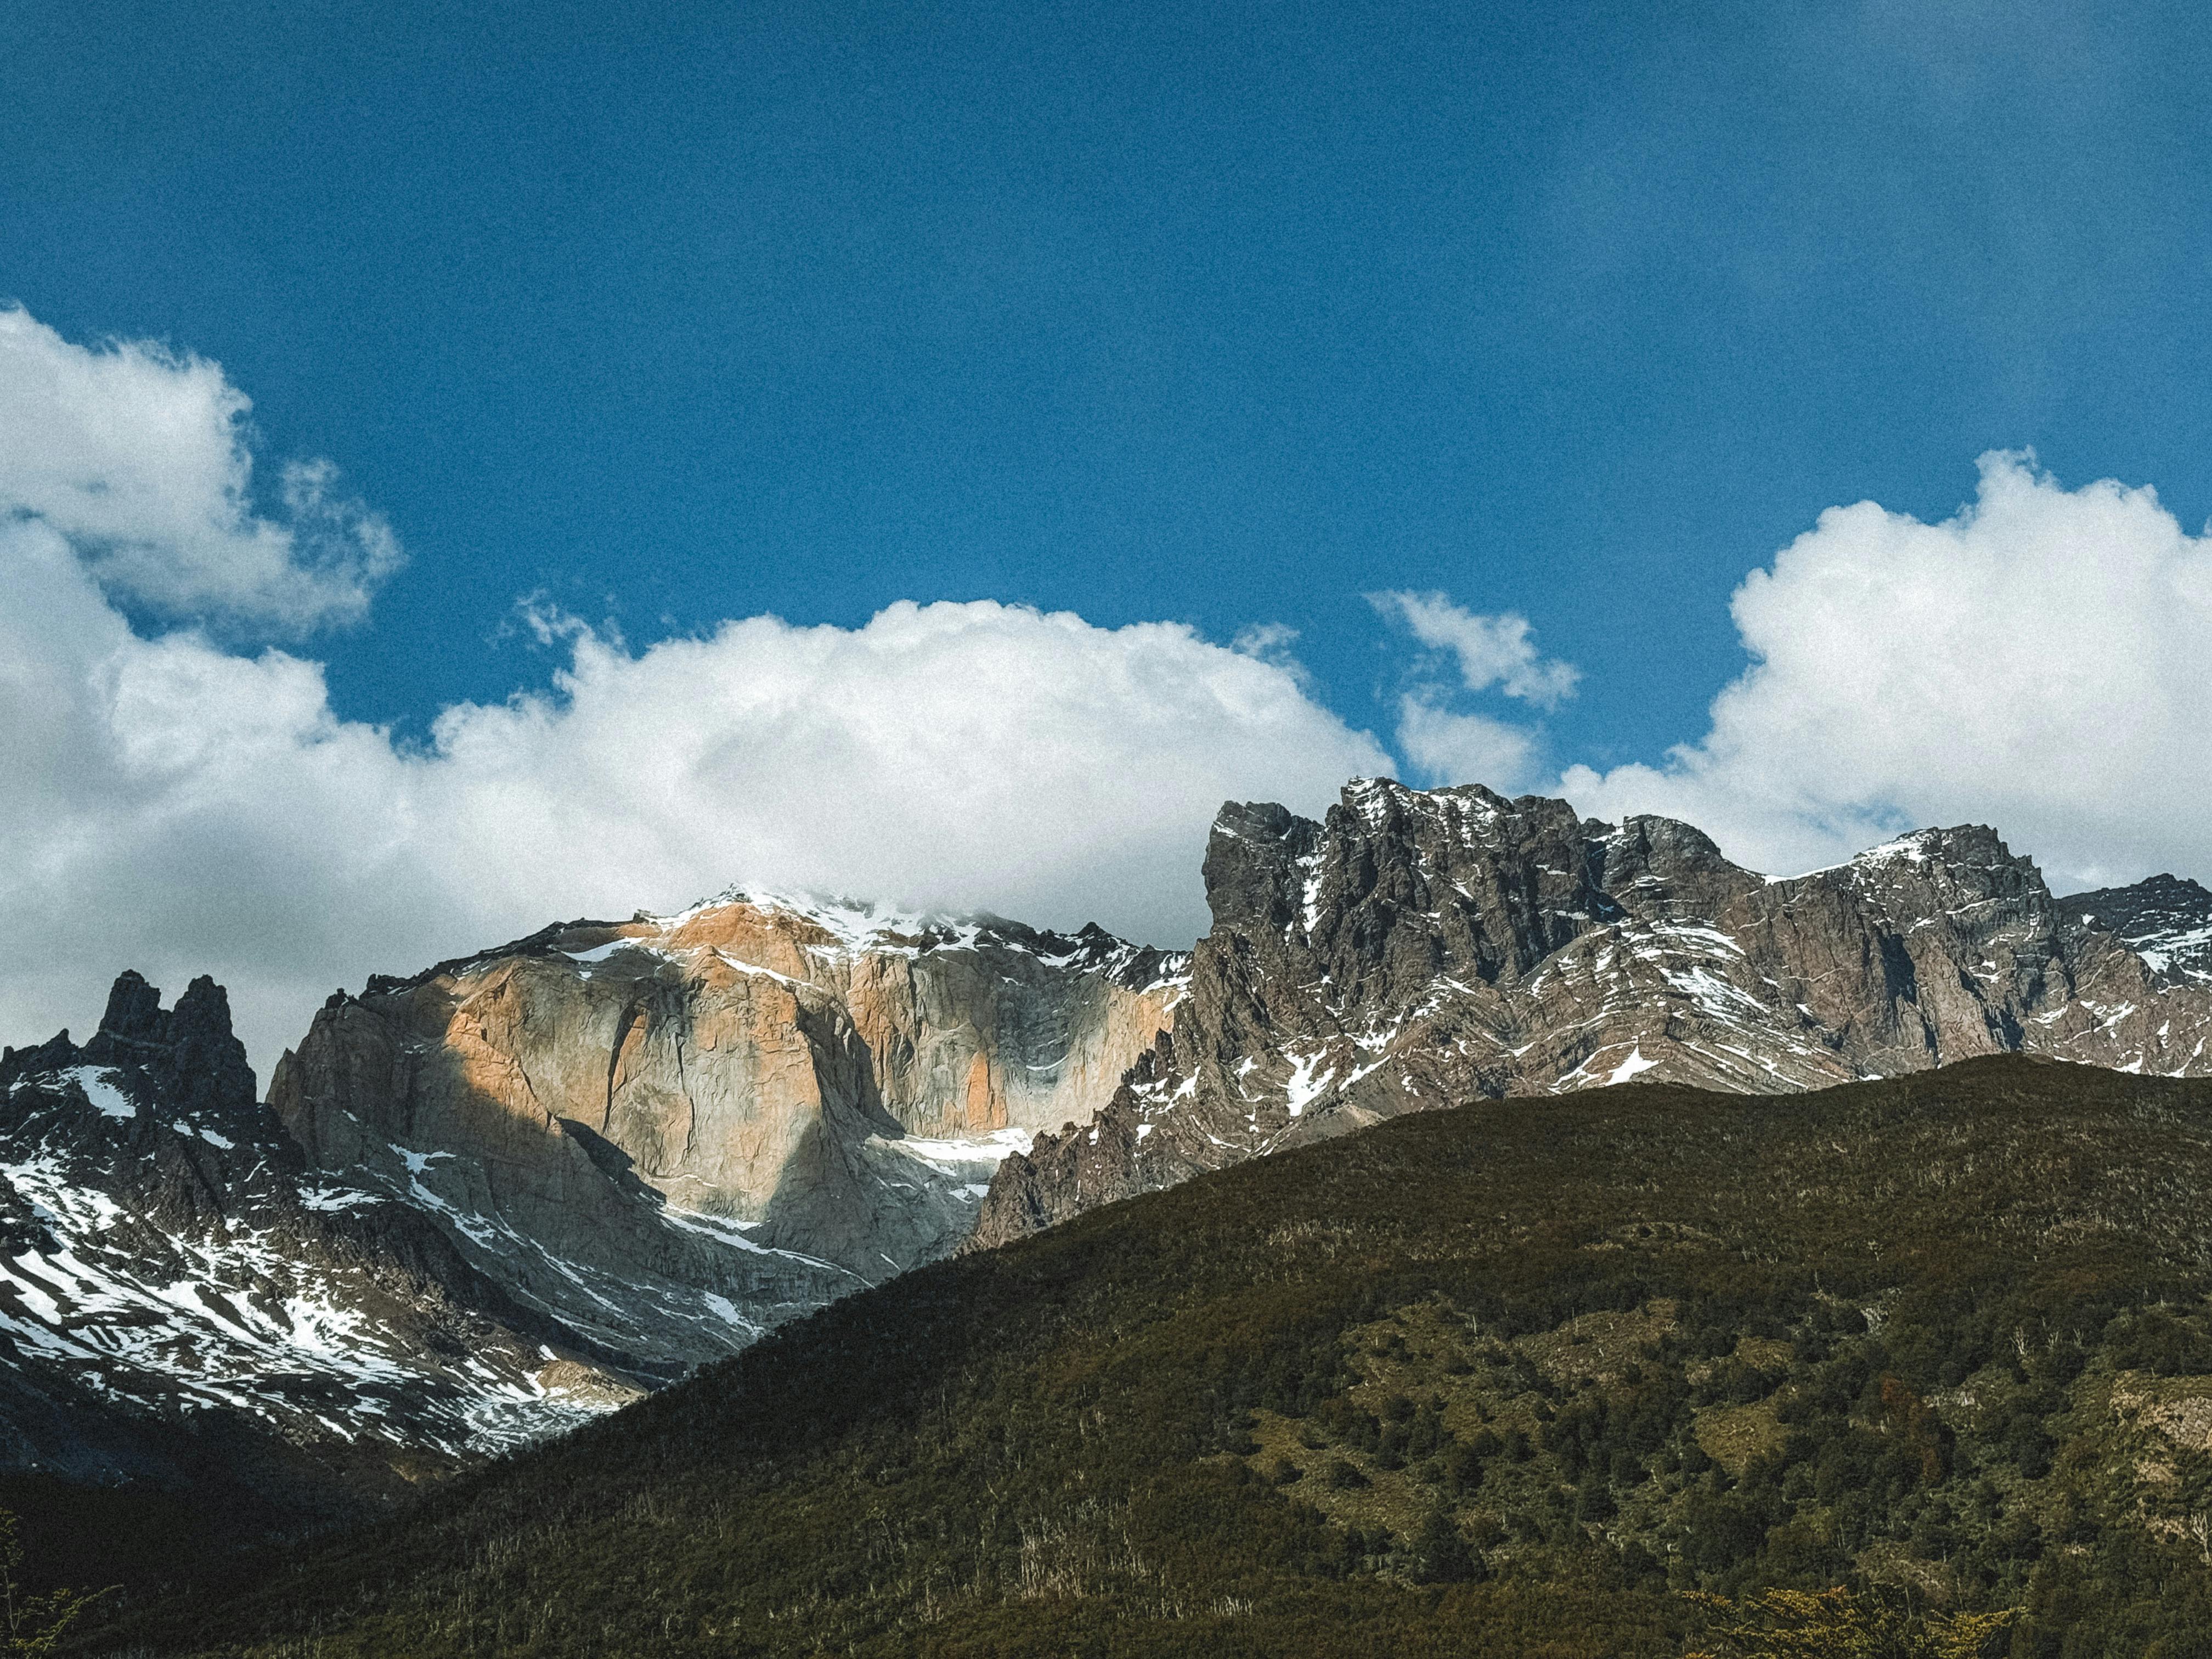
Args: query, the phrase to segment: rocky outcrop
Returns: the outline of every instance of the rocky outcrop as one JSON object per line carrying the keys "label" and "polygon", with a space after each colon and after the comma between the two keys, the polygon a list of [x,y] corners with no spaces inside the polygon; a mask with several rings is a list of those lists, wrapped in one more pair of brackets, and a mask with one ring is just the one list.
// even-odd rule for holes
{"label": "rocky outcrop", "polygon": [[38,1471],[95,1481],[221,1482],[293,1501],[314,1492],[351,1499],[383,1493],[581,1417],[546,1376],[562,1364],[605,1388],[636,1395],[616,1357],[514,1299],[469,1262],[432,1216],[315,1170],[257,1093],[221,987],[197,979],[172,1008],[135,972],[118,979],[97,1033],[80,1046],[65,1031],[42,1046],[0,1054],[0,1471]]}
{"label": "rocky outcrop", "polygon": [[1109,939],[734,895],[673,917],[560,925],[514,945],[330,999],[260,1103],[221,987],[198,979],[172,1008],[135,972],[118,978],[96,1034],[0,1054],[0,1468],[235,1492],[240,1504],[358,1503],[599,1413],[830,1300],[947,1250],[966,1237],[996,1163],[1038,1127],[1091,1114],[1174,1016],[1182,961]]}
{"label": "rocky outcrop", "polygon": [[1213,928],[1188,958],[1114,940],[735,891],[674,916],[560,924],[510,945],[331,998],[259,1102],[221,988],[199,979],[170,1007],[135,973],[119,979],[94,1037],[0,1052],[0,1419],[14,1466],[94,1478],[245,1479],[248,1486],[388,1490],[604,1410],[843,1294],[961,1247],[1012,1239],[1097,1205],[1405,1111],[1648,1079],[1778,1094],[2014,1050],[2142,1072],[2212,1072],[2212,970],[2198,967],[2212,894],[2168,878],[2056,902],[2034,866],[1982,827],[1919,831],[1832,869],[1778,881],[1735,866],[1698,830],[1663,818],[1584,822],[1564,801],[1359,781],[1319,823],[1265,804],[1224,807],[1203,860]]}
{"label": "rocky outcrop", "polygon": [[1091,1115],[1174,1017],[1182,962],[1091,930],[1048,935],[992,919],[954,921],[735,892],[676,916],[559,925],[515,944],[331,1000],[273,1078],[269,1100],[315,1168],[439,1217],[465,1256],[529,1306],[641,1363],[678,1365],[737,1349],[781,1320],[946,1252],[966,1237],[996,1164],[1038,1128]]}
{"label": "rocky outcrop", "polygon": [[[1203,869],[1214,927],[1192,955],[1188,995],[1175,1024],[1103,1110],[1001,1164],[974,1235],[978,1246],[1006,1241],[1103,1202],[1397,1114],[1478,1098],[1558,1092],[1638,1078],[1779,1094],[2018,1049],[2120,1069],[2191,1074],[2212,1071],[2212,989],[2174,970],[2148,930],[2130,941],[2053,899],[2038,871],[1984,827],[1923,830],[1810,875],[1776,881],[1733,865],[1695,828],[1669,820],[1582,821],[1565,801],[1503,798],[1477,786],[1419,793],[1388,781],[1357,781],[1319,824],[1270,805],[1227,805],[1212,829]],[[2089,910],[2121,914],[2108,893]]]}
{"label": "rocky outcrop", "polygon": [[2112,933],[2160,974],[2212,985],[2212,892],[2198,883],[2167,873],[2126,886],[2089,890],[2059,901],[2060,913],[2071,921]]}

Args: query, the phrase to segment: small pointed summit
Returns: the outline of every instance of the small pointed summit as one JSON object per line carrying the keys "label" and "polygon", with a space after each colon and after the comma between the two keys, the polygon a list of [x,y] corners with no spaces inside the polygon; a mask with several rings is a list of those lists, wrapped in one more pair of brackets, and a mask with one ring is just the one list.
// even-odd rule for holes
{"label": "small pointed summit", "polygon": [[161,993],[135,969],[126,969],[114,981],[99,1030],[134,1042],[158,1041],[161,1022]]}

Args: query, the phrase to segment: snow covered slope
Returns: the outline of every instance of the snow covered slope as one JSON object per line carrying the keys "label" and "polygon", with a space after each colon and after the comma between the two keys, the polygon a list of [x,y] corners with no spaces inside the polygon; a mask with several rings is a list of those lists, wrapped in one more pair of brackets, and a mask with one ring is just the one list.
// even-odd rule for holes
{"label": "snow covered slope", "polygon": [[1188,957],[1131,945],[1093,928],[1070,936],[799,896],[732,891],[670,916],[559,924],[516,943],[331,998],[258,1103],[220,988],[198,980],[169,1011],[136,974],[119,979],[98,1035],[81,1047],[63,1037],[0,1060],[0,1418],[13,1467],[172,1479],[197,1456],[262,1480],[392,1489],[607,1408],[851,1291],[963,1246],[1006,1239],[1098,1203],[1389,1115],[1483,1097],[1551,1095],[1647,1079],[1778,1094],[2011,1049],[2153,1073],[2212,1072],[2212,970],[2199,969],[2212,894],[2167,878],[2062,902],[1986,828],[1922,830],[1832,869],[1778,882],[1732,865],[1694,828],[1659,818],[1583,823],[1565,802],[1358,781],[1320,824],[1266,805],[1224,807],[1204,861],[1214,929]]}
{"label": "snow covered slope", "polygon": [[388,1488],[573,1420],[636,1391],[572,1331],[530,1313],[468,1266],[434,1218],[385,1193],[315,1173],[255,1091],[220,988],[198,979],[170,1012],[137,974],[118,979],[98,1034],[81,1048],[62,1036],[0,1060],[0,1419],[8,1429],[0,1466],[106,1480],[168,1476],[210,1435],[279,1483]]}
{"label": "snow covered slope", "polygon": [[1172,1016],[1184,962],[1103,934],[1048,935],[994,920],[916,916],[845,902],[732,892],[672,917],[558,926],[517,944],[331,1000],[259,1103],[220,987],[198,980],[171,1011],[135,973],[118,979],[97,1036],[80,1048],[63,1036],[0,1062],[0,1465],[93,1478],[175,1480],[192,1462],[252,1465],[262,1486],[386,1490],[584,1419],[862,1285],[944,1253],[966,1237],[998,1164],[1044,1126],[1089,1116]]}
{"label": "snow covered slope", "polygon": [[2158,974],[2212,985],[2212,891],[2194,881],[2161,874],[2127,886],[2087,891],[2060,901],[2061,912],[2081,925],[2116,934]]}

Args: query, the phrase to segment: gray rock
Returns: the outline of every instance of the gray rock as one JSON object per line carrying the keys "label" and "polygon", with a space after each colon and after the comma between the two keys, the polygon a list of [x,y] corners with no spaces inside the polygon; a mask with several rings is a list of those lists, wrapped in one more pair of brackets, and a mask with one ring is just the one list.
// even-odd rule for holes
{"label": "gray rock", "polygon": [[[2038,870],[1980,825],[1921,831],[1808,876],[1775,881],[1733,865],[1694,827],[1659,817],[1582,823],[1563,800],[1503,798],[1478,786],[1419,792],[1386,781],[1357,781],[1319,824],[1268,805],[1227,804],[1212,829],[1204,866],[1213,927],[1192,956],[1189,993],[1169,1036],[1089,1124],[1071,1124],[1000,1166],[973,1243],[1000,1243],[1106,1201],[1407,1111],[1647,1079],[1735,1091],[1781,1094],[2015,1049],[2122,1069],[2192,1074],[2212,1069],[2212,988],[2173,969],[2177,932],[2197,925],[2193,895],[2150,883],[2160,904],[2128,910],[2135,945],[2053,900]],[[2088,908],[2121,914],[2107,895]]]}
{"label": "gray rock", "polygon": [[62,1036],[0,1058],[0,1468],[95,1480],[213,1481],[291,1504],[397,1497],[420,1480],[588,1414],[561,1408],[538,1376],[557,1356],[634,1394],[621,1358],[515,1299],[469,1262],[433,1216],[318,1173],[256,1091],[220,988],[201,978],[167,1012],[156,991],[132,972],[118,980],[99,1031],[82,1047]]}
{"label": "gray rock", "polygon": [[2113,933],[2158,972],[2202,983],[2212,983],[2212,891],[2194,881],[2162,873],[2132,884],[2085,892],[2057,901],[2062,915],[2078,925]]}

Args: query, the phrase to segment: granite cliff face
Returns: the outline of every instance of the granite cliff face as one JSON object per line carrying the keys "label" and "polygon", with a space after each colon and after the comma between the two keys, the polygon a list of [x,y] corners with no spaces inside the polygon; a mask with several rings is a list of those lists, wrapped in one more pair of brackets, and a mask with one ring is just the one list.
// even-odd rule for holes
{"label": "granite cliff face", "polygon": [[946,1252],[966,1237],[996,1164],[1040,1127],[1091,1115],[1175,1015],[1182,962],[1103,934],[1048,935],[997,921],[952,922],[736,892],[677,916],[560,925],[519,943],[331,1000],[275,1073],[269,1101],[314,1168],[438,1217],[465,1258],[528,1306],[652,1370],[669,1371],[742,1346],[780,1321]]}
{"label": "granite cliff face", "polygon": [[170,1010],[136,973],[118,980],[97,1035],[80,1047],[65,1033],[0,1063],[0,1470],[237,1492],[240,1502],[342,1508],[585,1419],[859,1287],[945,1253],[967,1236],[995,1164],[1042,1125],[1091,1114],[1175,1014],[1182,961],[1090,930],[1064,938],[993,921],[955,922],[734,894],[675,917],[559,925],[516,944],[329,1000],[259,1102],[221,988],[199,979]]}
{"label": "granite cliff face", "polygon": [[[1699,830],[1672,820],[1582,821],[1565,801],[1502,798],[1478,786],[1419,793],[1387,781],[1358,781],[1318,824],[1273,805],[1226,805],[1212,830],[1203,868],[1214,927],[1193,953],[1188,996],[1176,1021],[1103,1110],[1002,1164],[977,1223],[976,1244],[1000,1243],[1109,1200],[1392,1115],[1475,1098],[1552,1093],[1642,1078],[1777,1094],[1921,1069],[1978,1054],[2021,1050],[2119,1069],[2181,1074],[2212,1073],[2212,989],[2179,966],[2174,895],[2100,894],[2087,911],[2056,902],[2035,867],[1980,826],[1919,831],[1829,870],[1776,881],[1730,864]],[[2133,903],[2165,919],[2131,943],[2090,918]]]}
{"label": "granite cliff face", "polygon": [[1320,823],[1268,805],[1225,806],[1204,856],[1212,930],[1188,957],[1079,935],[736,891],[675,916],[574,923],[328,1001],[259,1103],[220,988],[198,980],[171,1010],[136,974],[119,979],[98,1032],[0,1058],[0,1425],[10,1436],[0,1467],[280,1490],[387,1491],[606,1409],[842,1295],[959,1248],[1006,1241],[1101,1203],[1402,1112],[1647,1079],[1784,1094],[2008,1050],[2159,1073],[2212,1073],[2212,894],[2172,877],[2056,901],[2034,867],[1982,827],[1918,831],[1832,869],[1777,881],[1734,866],[1696,829],[1662,818],[1584,822],[1563,801],[1356,781]]}

